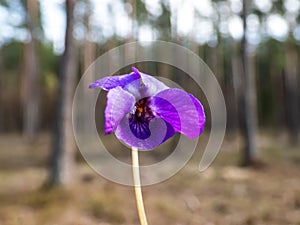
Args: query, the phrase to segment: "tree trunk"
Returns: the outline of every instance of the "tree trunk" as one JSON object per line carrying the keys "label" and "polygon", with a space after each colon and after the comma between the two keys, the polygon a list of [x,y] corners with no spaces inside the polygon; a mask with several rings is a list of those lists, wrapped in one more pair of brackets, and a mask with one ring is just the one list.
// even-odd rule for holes
{"label": "tree trunk", "polygon": [[[0,106],[2,106],[4,105],[3,96],[3,92],[4,94],[3,89],[4,85],[3,84],[4,76],[3,59],[3,55],[1,49],[0,50],[0,75],[1,73],[0,78]],[[4,130],[4,112],[3,108],[5,107],[0,107],[0,132],[1,134]]]}
{"label": "tree trunk", "polygon": [[229,131],[233,131],[233,133],[236,133],[238,128],[238,122],[236,118],[238,117],[237,92],[238,80],[237,80],[241,73],[241,67],[240,58],[237,53],[236,51],[237,47],[235,42],[233,41],[235,40],[230,40],[227,42],[229,47],[226,47],[224,55],[225,72],[224,73],[224,89],[227,108],[227,128]]}
{"label": "tree trunk", "polygon": [[299,116],[300,118],[299,110],[298,87],[297,74],[297,70],[298,62],[296,49],[289,39],[286,44],[285,51],[285,63],[284,80],[286,105],[287,125],[291,144],[295,144],[297,143],[299,127]]}
{"label": "tree trunk", "polygon": [[23,92],[21,97],[23,105],[23,134],[26,139],[30,141],[34,141],[37,136],[38,131],[39,119],[39,111],[40,89],[40,80],[39,76],[37,55],[36,40],[34,34],[34,30],[38,24],[38,3],[34,0],[27,0],[27,27],[31,37],[31,39],[28,43],[24,44],[24,52],[23,57],[24,67],[24,71],[22,79]]}
{"label": "tree trunk", "polygon": [[[90,41],[89,38],[91,30],[90,25],[90,18],[92,11],[91,4],[90,0],[85,2],[86,5],[84,19],[84,24],[86,29],[85,38],[83,45],[83,56],[82,54],[83,61],[83,65],[81,74],[83,76],[91,64],[94,62],[96,54],[96,44]],[[85,118],[88,114],[88,112],[86,109],[88,105],[90,100],[88,91],[89,93],[90,89],[86,88],[84,94],[84,101],[82,107],[82,114]],[[84,85],[86,87],[88,87],[90,83],[94,81],[92,77],[90,76],[83,79]],[[90,130],[91,129],[88,124],[83,124],[84,134],[89,134],[88,130]],[[95,73],[95,70],[91,71],[92,68],[89,69],[90,73]]]}
{"label": "tree trunk", "polygon": [[74,153],[75,145],[72,126],[72,105],[76,79],[77,69],[77,51],[75,41],[72,34],[74,23],[73,11],[74,11],[75,0],[66,0],[66,24],[65,47],[63,55],[60,62],[59,79],[59,87],[57,111],[56,122],[56,128],[54,132],[54,139],[52,161],[52,165],[50,173],[50,185],[68,184],[72,181],[75,161],[74,160]]}
{"label": "tree trunk", "polygon": [[[256,106],[255,99],[256,93],[253,64],[253,56],[250,57],[248,50],[248,45],[245,32],[244,33],[241,49],[242,59],[242,65],[243,71],[241,79],[240,98],[239,103],[240,107],[239,111],[240,117],[241,132],[244,140],[244,147],[242,159],[242,166],[248,166],[252,165],[255,157],[256,149],[255,132],[257,120],[256,117]],[[246,22],[247,14],[247,0],[243,0],[243,13],[242,13],[244,32],[247,28]]]}

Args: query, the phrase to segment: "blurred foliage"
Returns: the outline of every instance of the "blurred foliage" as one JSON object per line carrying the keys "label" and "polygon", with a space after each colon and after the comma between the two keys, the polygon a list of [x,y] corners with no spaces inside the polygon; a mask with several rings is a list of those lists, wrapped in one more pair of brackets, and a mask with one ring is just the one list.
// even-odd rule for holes
{"label": "blurred foliage", "polygon": [[4,70],[10,70],[16,71],[20,69],[21,68],[19,68],[22,63],[23,48],[23,44],[21,42],[13,41],[12,42],[5,44],[7,45],[2,46],[1,51],[0,49],[2,56],[2,65]]}
{"label": "blurred foliage", "polygon": [[136,22],[137,22],[139,26],[145,23],[148,19],[148,12],[145,5],[144,1],[140,0],[132,1],[134,2],[132,3],[137,5],[134,6],[133,4],[134,9],[135,7],[135,11],[133,11],[136,15]]}

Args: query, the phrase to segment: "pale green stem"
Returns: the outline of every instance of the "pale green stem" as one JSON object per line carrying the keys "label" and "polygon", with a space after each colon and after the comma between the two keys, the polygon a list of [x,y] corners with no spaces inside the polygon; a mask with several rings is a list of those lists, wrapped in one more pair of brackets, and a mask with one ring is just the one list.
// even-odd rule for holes
{"label": "pale green stem", "polygon": [[137,205],[138,213],[140,220],[141,225],[148,225],[144,207],[142,194],[141,187],[140,179],[139,164],[138,153],[138,149],[134,147],[132,147],[132,161],[133,177],[134,185],[136,200]]}

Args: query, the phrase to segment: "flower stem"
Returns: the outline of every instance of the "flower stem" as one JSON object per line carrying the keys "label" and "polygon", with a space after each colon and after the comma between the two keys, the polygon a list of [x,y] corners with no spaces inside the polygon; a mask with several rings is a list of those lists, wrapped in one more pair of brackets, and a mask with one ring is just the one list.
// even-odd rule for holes
{"label": "flower stem", "polygon": [[140,179],[139,164],[138,153],[138,149],[134,147],[132,147],[132,163],[133,175],[134,187],[136,199],[137,207],[140,221],[141,225],[148,225],[144,207],[142,194],[141,187]]}

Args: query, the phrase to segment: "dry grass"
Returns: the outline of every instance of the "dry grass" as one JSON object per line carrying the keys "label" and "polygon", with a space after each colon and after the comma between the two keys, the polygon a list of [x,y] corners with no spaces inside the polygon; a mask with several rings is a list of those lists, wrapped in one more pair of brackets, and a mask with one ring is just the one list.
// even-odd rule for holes
{"label": "dry grass", "polygon": [[[238,153],[234,150],[236,145],[231,139],[224,142],[223,149],[212,166],[203,173],[197,172],[197,162],[199,158],[197,154],[182,171],[165,182],[144,188],[144,197],[146,210],[150,224],[199,225],[289,225],[300,225],[300,153],[299,146],[289,148],[284,140],[276,144],[271,136],[263,135],[260,142],[260,156],[263,166],[257,169],[236,167]],[[74,185],[66,189],[61,188],[46,190],[41,188],[47,177],[46,163],[49,149],[45,148],[49,143],[49,138],[45,134],[33,147],[23,142],[17,135],[0,136],[0,225],[115,225],[119,224],[130,225],[139,225],[132,187],[131,188],[112,183],[97,175],[84,163],[79,165],[76,171],[78,178]]]}

